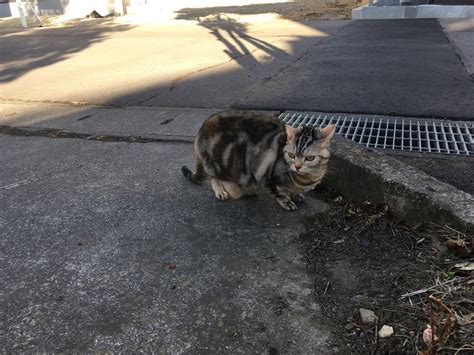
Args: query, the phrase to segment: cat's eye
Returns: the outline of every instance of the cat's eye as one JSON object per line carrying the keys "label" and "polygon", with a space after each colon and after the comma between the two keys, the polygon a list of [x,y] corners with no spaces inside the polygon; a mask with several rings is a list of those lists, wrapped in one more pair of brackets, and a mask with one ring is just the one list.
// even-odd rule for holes
{"label": "cat's eye", "polygon": [[292,159],[294,159],[295,158],[295,154],[294,154],[290,152],[288,152],[288,156]]}
{"label": "cat's eye", "polygon": [[307,161],[313,161],[315,158],[315,156],[306,156],[305,159]]}

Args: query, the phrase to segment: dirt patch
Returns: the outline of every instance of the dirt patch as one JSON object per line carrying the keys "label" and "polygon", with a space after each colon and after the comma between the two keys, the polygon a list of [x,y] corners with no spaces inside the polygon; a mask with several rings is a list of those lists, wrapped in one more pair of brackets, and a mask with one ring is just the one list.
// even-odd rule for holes
{"label": "dirt patch", "polygon": [[352,9],[366,4],[368,0],[341,0],[337,1],[319,0],[297,0],[279,3],[275,3],[255,4],[239,6],[224,6],[196,8],[184,8],[176,11],[176,19],[187,20],[198,20],[200,21],[213,19],[217,16],[224,14],[231,17],[241,15],[251,15],[271,13],[279,15],[279,17],[292,20],[338,19],[350,19]]}
{"label": "dirt patch", "polygon": [[[430,323],[439,338],[435,345],[439,349],[443,348],[448,354],[453,349],[474,349],[471,344],[474,340],[472,318],[474,314],[472,286],[474,282],[474,273],[455,269],[454,265],[460,262],[460,258],[446,247],[446,240],[457,239],[472,243],[471,237],[446,233],[447,229],[434,226],[413,228],[402,224],[392,218],[383,206],[378,208],[368,203],[350,203],[328,190],[321,190],[316,193],[318,198],[332,203],[331,210],[316,217],[309,223],[307,231],[302,237],[303,247],[310,271],[314,278],[314,293],[323,310],[334,325],[330,345],[344,353],[416,353],[429,350],[423,338],[423,334]],[[373,324],[364,324],[360,319],[359,308],[372,310],[379,319]],[[395,333],[386,339],[376,336],[383,325],[391,326]],[[463,257],[472,258],[472,251]]]}
{"label": "dirt patch", "polygon": [[310,0],[296,0],[293,8],[286,12],[281,13],[281,17],[293,20],[302,20],[325,19],[351,19],[351,15],[352,9],[368,3],[366,0],[342,0],[338,1]]}

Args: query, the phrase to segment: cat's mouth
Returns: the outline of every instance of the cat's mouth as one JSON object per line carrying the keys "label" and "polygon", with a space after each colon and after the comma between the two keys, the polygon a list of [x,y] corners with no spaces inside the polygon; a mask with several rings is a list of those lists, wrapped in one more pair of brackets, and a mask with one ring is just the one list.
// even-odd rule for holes
{"label": "cat's mouth", "polygon": [[298,169],[298,170],[294,168],[290,169],[290,171],[298,175],[306,175],[311,173],[311,172],[303,168],[302,169]]}
{"label": "cat's mouth", "polygon": [[293,168],[295,167],[290,167],[289,171],[294,174],[302,176],[307,176],[314,175],[317,171],[318,170],[310,167],[303,167],[299,169]]}

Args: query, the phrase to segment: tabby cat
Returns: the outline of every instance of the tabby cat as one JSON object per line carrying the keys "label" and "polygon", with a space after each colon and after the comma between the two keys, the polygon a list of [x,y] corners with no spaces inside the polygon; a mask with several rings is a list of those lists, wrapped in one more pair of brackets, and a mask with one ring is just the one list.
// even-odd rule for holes
{"label": "tabby cat", "polygon": [[310,190],[319,184],[327,169],[327,163],[330,155],[329,148],[330,142],[335,130],[335,125],[329,125],[323,129],[307,127],[292,128],[271,115],[252,111],[225,111],[213,115],[204,122],[195,139],[196,171],[192,171],[184,165],[182,171],[185,177],[194,183],[201,183],[209,177],[216,197],[220,200],[237,199],[246,194],[254,193],[263,188],[269,190],[275,197],[280,206],[286,210],[297,210],[296,202],[301,202],[304,197],[300,194]]}

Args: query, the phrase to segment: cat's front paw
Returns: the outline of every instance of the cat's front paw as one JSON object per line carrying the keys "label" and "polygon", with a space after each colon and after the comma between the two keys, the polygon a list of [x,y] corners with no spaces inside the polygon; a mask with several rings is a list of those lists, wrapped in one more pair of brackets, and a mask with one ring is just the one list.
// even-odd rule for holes
{"label": "cat's front paw", "polygon": [[216,179],[213,178],[211,181],[211,185],[217,199],[223,201],[227,200],[230,197],[228,192],[223,188],[222,183],[220,180]]}
{"label": "cat's front paw", "polygon": [[229,194],[224,190],[220,190],[222,191],[215,191],[215,195],[218,200],[224,201],[229,199]]}
{"label": "cat's front paw", "polygon": [[297,205],[289,198],[285,198],[287,199],[279,199],[277,200],[281,207],[286,210],[288,211],[292,211],[297,209]]}
{"label": "cat's front paw", "polygon": [[305,199],[303,195],[301,194],[297,194],[292,197],[292,200],[297,203],[301,203],[304,202]]}

